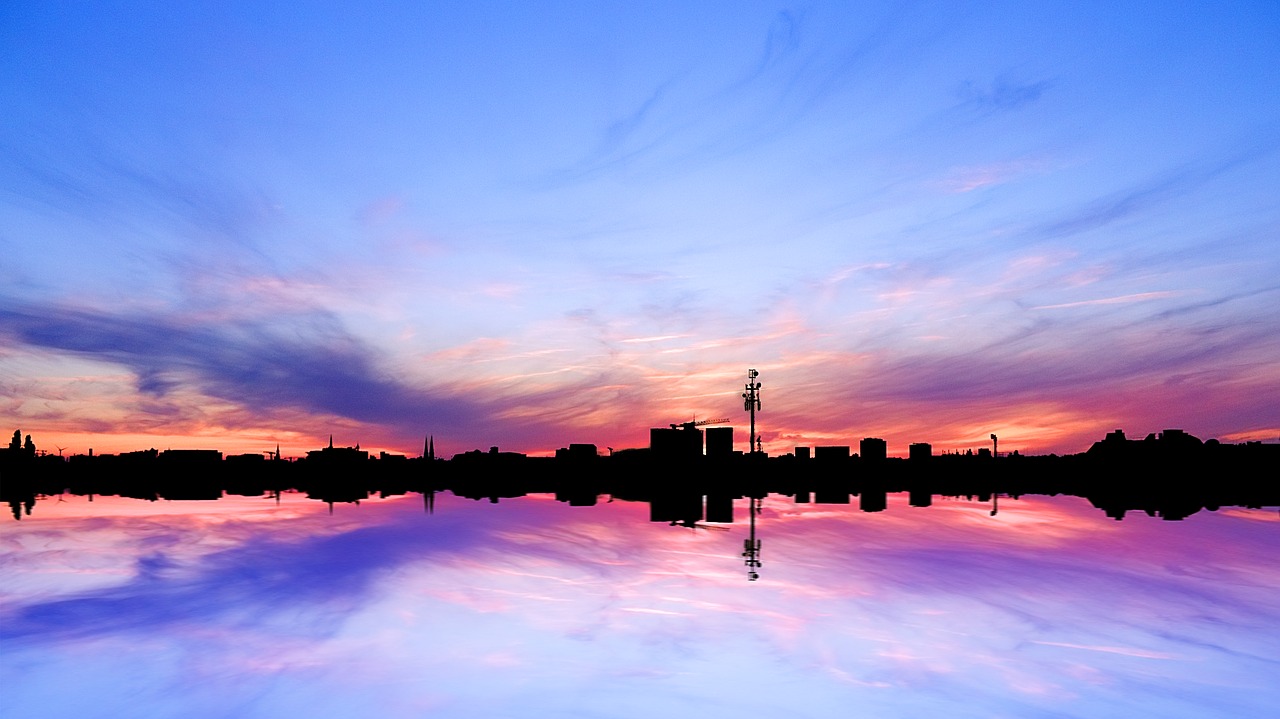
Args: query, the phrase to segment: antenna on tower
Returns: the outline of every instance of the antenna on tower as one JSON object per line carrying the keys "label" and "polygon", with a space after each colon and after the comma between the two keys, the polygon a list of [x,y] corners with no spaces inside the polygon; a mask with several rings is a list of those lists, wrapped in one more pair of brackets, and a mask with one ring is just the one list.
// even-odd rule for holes
{"label": "antenna on tower", "polygon": [[745,391],[742,396],[744,400],[744,410],[750,412],[750,434],[748,446],[748,453],[753,454],[760,452],[760,442],[756,434],[755,425],[755,414],[760,408],[759,391],[763,385],[756,381],[759,375],[758,371],[754,369],[748,369],[748,381],[745,386]]}

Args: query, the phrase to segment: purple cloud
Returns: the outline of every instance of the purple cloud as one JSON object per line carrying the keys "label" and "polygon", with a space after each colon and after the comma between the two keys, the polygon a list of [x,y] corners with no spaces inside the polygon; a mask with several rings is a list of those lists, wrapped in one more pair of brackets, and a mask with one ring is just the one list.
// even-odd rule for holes
{"label": "purple cloud", "polygon": [[61,351],[125,366],[136,374],[139,392],[162,396],[179,384],[190,383],[206,394],[258,411],[288,408],[331,414],[369,423],[403,427],[411,435],[435,426],[474,430],[487,414],[485,403],[405,384],[379,367],[379,354],[342,330],[329,314],[316,312],[266,320],[238,320],[219,325],[194,325],[177,316],[138,313],[118,314],[63,306],[23,304],[0,300],[0,330],[14,344]]}

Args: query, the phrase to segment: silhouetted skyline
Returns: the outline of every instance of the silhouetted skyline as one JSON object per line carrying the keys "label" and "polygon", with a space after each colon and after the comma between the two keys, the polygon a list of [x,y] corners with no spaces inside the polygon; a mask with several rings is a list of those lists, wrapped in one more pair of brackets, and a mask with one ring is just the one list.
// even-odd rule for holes
{"label": "silhouetted skyline", "polygon": [[650,429],[650,447],[602,454],[595,444],[570,444],[551,457],[537,458],[493,448],[459,453],[449,461],[434,457],[434,435],[424,441],[422,456],[416,458],[329,444],[293,462],[262,454],[224,455],[217,450],[143,450],[115,455],[40,455],[31,439],[16,431],[8,448],[0,450],[0,487],[15,519],[31,512],[36,496],[60,494],[113,494],[144,499],[214,500],[226,493],[251,496],[298,490],[329,504],[418,492],[427,504],[437,491],[492,501],[546,492],[571,505],[590,506],[603,497],[649,503],[652,521],[689,525],[704,521],[733,523],[732,501],[779,494],[801,503],[849,504],[855,496],[862,512],[884,511],[887,493],[908,492],[912,506],[928,507],[933,496],[970,496],[987,502],[1001,495],[1068,494],[1084,497],[1116,520],[1133,510],[1176,521],[1206,508],[1280,506],[1280,444],[1206,442],[1175,428],[1134,440],[1115,429],[1080,456],[1000,454],[992,434],[993,449],[934,455],[928,443],[912,443],[909,459],[888,458],[884,439],[862,438],[856,453],[847,444],[800,448],[781,457],[732,450],[732,428],[719,428],[709,452],[699,422]]}

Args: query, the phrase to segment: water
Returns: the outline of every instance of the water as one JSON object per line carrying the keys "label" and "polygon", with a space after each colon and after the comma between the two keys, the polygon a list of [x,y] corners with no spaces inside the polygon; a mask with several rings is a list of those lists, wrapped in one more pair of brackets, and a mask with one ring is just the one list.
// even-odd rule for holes
{"label": "water", "polygon": [[714,716],[1079,717],[1260,717],[1280,714],[1280,518],[1274,510],[1223,510],[1172,523],[1135,515],[1115,523],[1078,498],[1004,500],[996,517],[986,505],[955,500],[917,509],[893,495],[886,513],[768,498],[760,519],[761,579],[748,583],[741,557],[744,524],[725,532],[650,524],[646,506],[621,502],[573,508],[539,496],[482,504],[444,494],[430,516],[417,496],[328,508],[295,495],[202,502],[147,502],[98,497],[42,500],[31,518],[0,523],[0,642],[0,707],[6,717],[276,717],[280,716],[637,717],[693,712]]}

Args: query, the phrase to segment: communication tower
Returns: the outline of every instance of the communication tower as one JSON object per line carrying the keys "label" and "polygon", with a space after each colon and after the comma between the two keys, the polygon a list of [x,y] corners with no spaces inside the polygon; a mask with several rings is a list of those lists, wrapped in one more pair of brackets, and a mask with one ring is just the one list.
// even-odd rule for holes
{"label": "communication tower", "polygon": [[754,454],[760,452],[760,442],[756,435],[755,426],[755,414],[760,408],[759,392],[762,386],[757,380],[759,373],[754,369],[748,369],[748,381],[745,386],[745,391],[742,396],[744,400],[744,410],[750,412],[750,433],[748,447],[749,453]]}

